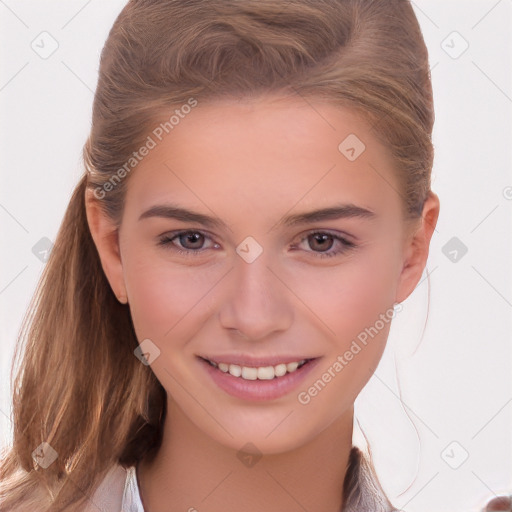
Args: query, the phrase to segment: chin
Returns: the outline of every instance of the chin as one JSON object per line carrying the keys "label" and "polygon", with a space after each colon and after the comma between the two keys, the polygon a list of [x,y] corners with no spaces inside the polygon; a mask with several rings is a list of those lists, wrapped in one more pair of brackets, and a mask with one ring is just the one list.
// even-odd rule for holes
{"label": "chin", "polygon": [[264,430],[255,428],[251,431],[246,431],[242,434],[231,437],[227,435],[213,437],[214,440],[220,444],[237,452],[237,456],[241,456],[242,452],[258,456],[263,455],[276,455],[296,450],[309,442],[310,440],[309,436],[302,436],[295,431],[292,436],[288,430],[279,434],[277,433],[267,434],[267,429]]}
{"label": "chin", "polygon": [[240,422],[234,416],[219,418],[219,421],[226,429],[219,428],[217,424],[212,429],[212,424],[202,425],[203,433],[222,445],[237,451],[252,452],[256,454],[275,455],[299,449],[313,440],[326,428],[331,420],[326,420],[325,425],[318,423],[320,417],[310,410],[306,417],[301,409],[286,407],[264,411],[256,411],[252,414],[243,414],[243,421],[240,410]]}

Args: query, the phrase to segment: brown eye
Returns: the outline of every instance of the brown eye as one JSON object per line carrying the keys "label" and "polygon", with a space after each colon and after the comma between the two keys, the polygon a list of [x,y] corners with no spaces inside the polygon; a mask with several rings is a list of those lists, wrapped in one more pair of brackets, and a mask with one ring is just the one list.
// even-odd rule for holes
{"label": "brown eye", "polygon": [[317,252],[320,251],[320,252],[327,251],[333,247],[334,243],[334,237],[326,233],[316,233],[308,236],[309,245],[311,249]]}
{"label": "brown eye", "polygon": [[302,238],[300,244],[292,249],[298,247],[307,253],[312,254],[318,258],[323,258],[340,256],[349,251],[356,248],[356,244],[337,234],[320,231],[315,231],[307,234]]}

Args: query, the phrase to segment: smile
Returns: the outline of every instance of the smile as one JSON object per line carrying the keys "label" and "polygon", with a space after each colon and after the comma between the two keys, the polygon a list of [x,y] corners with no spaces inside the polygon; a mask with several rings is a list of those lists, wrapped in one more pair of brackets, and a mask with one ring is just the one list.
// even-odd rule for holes
{"label": "smile", "polygon": [[294,361],[287,363],[281,363],[274,366],[260,366],[256,367],[220,362],[219,363],[208,360],[206,360],[210,365],[225,373],[228,373],[234,377],[252,381],[255,380],[270,380],[284,376],[288,373],[293,373],[309,361],[306,358],[299,361]]}
{"label": "smile", "polygon": [[305,358],[280,356],[260,358],[232,354],[217,357],[209,356],[197,356],[200,366],[220,389],[232,396],[247,401],[265,401],[274,400],[288,395],[301,385],[307,376],[319,363],[322,357]]}

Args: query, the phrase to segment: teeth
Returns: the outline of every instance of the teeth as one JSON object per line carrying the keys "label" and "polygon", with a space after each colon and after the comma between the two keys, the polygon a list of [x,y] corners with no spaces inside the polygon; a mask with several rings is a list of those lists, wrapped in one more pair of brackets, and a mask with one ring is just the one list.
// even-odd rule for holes
{"label": "teeth", "polygon": [[274,367],[274,373],[276,377],[280,377],[285,375],[287,372],[287,365],[285,364],[280,364]]}
{"label": "teeth", "polygon": [[277,377],[281,377],[288,373],[293,373],[306,362],[305,358],[304,360],[292,362],[286,364],[282,363],[275,366],[257,367],[249,367],[232,364],[222,363],[216,363],[209,361],[212,365],[216,367],[221,371],[225,373],[229,373],[235,377],[240,377],[246,380],[271,380]]}
{"label": "teeth", "polygon": [[257,378],[260,380],[269,380],[273,379],[275,375],[275,371],[273,366],[270,366],[266,367],[259,367],[257,370]]}
{"label": "teeth", "polygon": [[236,377],[240,377],[242,374],[242,369],[240,366],[231,364],[233,365],[229,365],[229,373],[234,376]]}
{"label": "teeth", "polygon": [[288,373],[289,372],[293,372],[298,368],[299,364],[298,362],[291,362],[286,365]]}
{"label": "teeth", "polygon": [[250,380],[256,380],[258,377],[258,368],[246,367],[245,366],[241,368],[241,375],[243,379]]}

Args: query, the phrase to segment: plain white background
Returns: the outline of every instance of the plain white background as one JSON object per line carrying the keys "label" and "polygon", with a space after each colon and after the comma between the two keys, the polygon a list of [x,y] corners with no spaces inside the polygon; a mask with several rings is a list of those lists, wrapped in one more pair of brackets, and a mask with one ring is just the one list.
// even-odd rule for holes
{"label": "plain white background", "polygon": [[[413,4],[429,50],[436,111],[433,189],[441,199],[441,212],[424,278],[394,321],[387,349],[378,370],[356,401],[356,417],[370,442],[380,480],[395,506],[410,512],[478,512],[493,495],[512,491],[512,393],[511,378],[512,288],[511,284],[512,137],[512,0],[416,0]],[[88,133],[100,52],[109,30],[124,1],[74,0],[0,0],[1,68],[0,74],[1,162],[0,203],[0,344],[0,446],[11,443],[10,367],[18,329],[44,264],[40,256],[55,237],[72,190],[82,172],[81,149]],[[357,427],[354,442],[364,442]]]}

